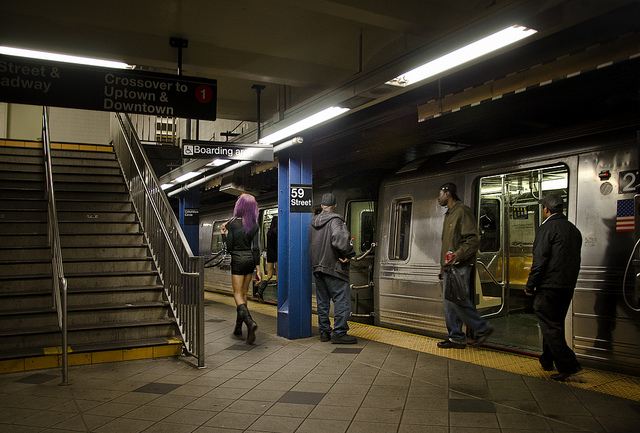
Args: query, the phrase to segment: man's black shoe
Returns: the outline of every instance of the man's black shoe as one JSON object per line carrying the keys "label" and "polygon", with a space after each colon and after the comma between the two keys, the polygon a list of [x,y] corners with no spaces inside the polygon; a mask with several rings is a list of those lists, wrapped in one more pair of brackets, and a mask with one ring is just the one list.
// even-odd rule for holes
{"label": "man's black shoe", "polygon": [[481,333],[477,333],[474,340],[470,345],[474,347],[479,346],[487,341],[488,337],[494,333],[495,331],[495,327],[493,326],[489,326],[487,330],[485,332]]}
{"label": "man's black shoe", "polygon": [[461,342],[456,342],[448,339],[437,343],[437,347],[440,348],[447,349],[451,348],[460,349],[465,349],[466,347],[466,341],[465,343]]}
{"label": "man's black shoe", "polygon": [[357,337],[345,334],[344,335],[338,336],[333,336],[331,339],[332,344],[356,344],[357,342]]}
{"label": "man's black shoe", "polygon": [[322,332],[320,335],[320,341],[323,342],[327,342],[331,340],[331,334],[328,332]]}
{"label": "man's black shoe", "polygon": [[582,368],[583,367],[579,366],[571,373],[565,372],[561,373],[553,374],[549,377],[552,379],[558,381],[563,381],[570,377],[573,374],[575,374],[579,372]]}
{"label": "man's black shoe", "polygon": [[553,362],[544,362],[540,361],[540,363],[544,371],[553,371]]}
{"label": "man's black shoe", "polygon": [[573,374],[569,373],[557,373],[551,375],[550,378],[557,381],[563,381],[570,377]]}

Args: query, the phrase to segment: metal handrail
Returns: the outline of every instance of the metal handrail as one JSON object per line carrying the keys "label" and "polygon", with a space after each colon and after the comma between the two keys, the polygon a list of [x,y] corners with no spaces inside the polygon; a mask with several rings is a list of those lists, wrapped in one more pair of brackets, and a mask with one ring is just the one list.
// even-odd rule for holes
{"label": "metal handrail", "polygon": [[146,155],[129,116],[116,113],[111,129],[112,142],[128,186],[132,200],[161,278],[165,292],[183,340],[185,351],[198,359],[198,366],[204,368],[204,259],[193,255],[180,226],[166,196],[160,187],[156,176]]}
{"label": "metal handrail", "polygon": [[43,106],[42,127],[42,139],[44,155],[45,181],[45,198],[48,202],[48,216],[47,220],[48,232],[48,243],[51,248],[52,278],[52,289],[53,305],[57,312],[58,320],[58,326],[62,332],[62,384],[68,384],[68,361],[67,338],[67,281],[64,275],[64,269],[62,255],[53,181],[50,138],[48,116],[48,108]]}
{"label": "metal handrail", "polygon": [[505,282],[498,282],[496,278],[493,275],[485,264],[481,261],[477,259],[477,264],[481,265],[489,276],[491,280],[501,288],[501,305],[498,311],[484,315],[482,315],[483,318],[490,317],[498,315],[503,311],[505,304],[505,286],[506,286]]}

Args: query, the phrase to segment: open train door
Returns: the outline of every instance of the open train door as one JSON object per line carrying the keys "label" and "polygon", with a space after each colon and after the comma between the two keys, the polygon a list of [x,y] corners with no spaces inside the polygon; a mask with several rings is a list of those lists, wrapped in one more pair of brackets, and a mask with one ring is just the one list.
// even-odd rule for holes
{"label": "open train door", "polygon": [[525,295],[524,290],[532,263],[532,249],[536,231],[542,222],[541,207],[538,202],[544,194],[557,193],[568,203],[568,169],[565,164],[555,166],[488,176],[480,178],[477,215],[481,240],[476,269],[475,300],[480,313],[497,329],[491,340],[491,344],[511,350],[528,353],[538,353],[542,346],[542,339],[533,310],[533,298]]}

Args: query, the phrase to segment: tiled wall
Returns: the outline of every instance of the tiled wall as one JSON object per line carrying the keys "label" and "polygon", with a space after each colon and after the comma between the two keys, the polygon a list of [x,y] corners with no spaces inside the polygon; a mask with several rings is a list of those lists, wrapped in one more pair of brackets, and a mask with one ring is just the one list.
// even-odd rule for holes
{"label": "tiled wall", "polygon": [[6,122],[7,118],[7,104],[5,103],[0,103],[0,138],[6,138],[7,130],[7,126]]}
{"label": "tiled wall", "polygon": [[51,107],[49,112],[50,134],[52,141],[76,143],[97,144],[108,144],[110,131],[110,117],[112,114],[108,112],[83,110]]}
{"label": "tiled wall", "polygon": [[[71,109],[54,107],[50,107],[49,112],[50,136],[52,141],[72,143],[97,144],[109,144],[110,120],[111,113],[105,112]],[[19,106],[15,104],[0,103],[0,138],[17,139],[25,139],[25,137],[14,137],[8,136],[9,132],[7,122],[8,115],[13,106],[27,108],[27,106]],[[28,138],[34,140],[38,138],[38,126],[33,138]],[[20,110],[15,109],[14,113]]]}

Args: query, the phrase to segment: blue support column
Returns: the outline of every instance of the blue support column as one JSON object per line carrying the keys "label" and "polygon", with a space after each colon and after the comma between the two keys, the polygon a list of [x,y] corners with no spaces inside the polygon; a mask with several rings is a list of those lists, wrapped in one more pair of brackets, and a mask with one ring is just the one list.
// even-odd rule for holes
{"label": "blue support column", "polygon": [[277,334],[282,337],[290,339],[311,337],[311,305],[312,277],[309,262],[308,231],[312,216],[311,212],[291,212],[290,199],[291,185],[312,185],[312,161],[310,149],[305,149],[305,145],[299,145],[286,151],[285,155],[279,155],[278,174],[278,214],[278,301]]}
{"label": "blue support column", "polygon": [[199,188],[192,188],[181,193],[179,203],[179,222],[188,243],[194,255],[200,255],[199,252]]}

